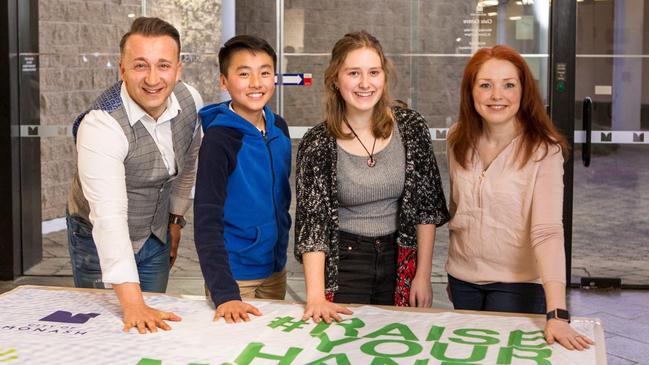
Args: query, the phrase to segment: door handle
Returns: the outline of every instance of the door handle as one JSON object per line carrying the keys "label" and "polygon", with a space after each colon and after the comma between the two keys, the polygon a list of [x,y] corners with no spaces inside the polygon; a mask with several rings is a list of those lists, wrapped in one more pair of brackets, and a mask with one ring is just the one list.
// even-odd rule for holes
{"label": "door handle", "polygon": [[591,145],[592,123],[592,100],[589,96],[583,99],[582,114],[582,128],[586,134],[586,141],[582,145],[582,161],[585,167],[589,167],[591,159]]}

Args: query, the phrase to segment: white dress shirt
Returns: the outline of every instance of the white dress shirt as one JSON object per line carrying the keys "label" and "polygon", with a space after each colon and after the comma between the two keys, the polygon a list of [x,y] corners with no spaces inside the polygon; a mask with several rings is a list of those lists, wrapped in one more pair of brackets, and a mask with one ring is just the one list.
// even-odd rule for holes
{"label": "white dress shirt", "polygon": [[[89,219],[93,225],[92,235],[97,248],[102,274],[102,280],[107,286],[129,282],[140,283],[133,250],[133,244],[130,239],[127,217],[128,205],[124,161],[128,153],[129,143],[119,123],[107,111],[93,110],[86,115],[79,127],[77,135],[77,145],[79,178],[90,209]],[[177,170],[172,140],[171,121],[181,110],[179,103],[173,92],[168,99],[166,109],[157,121],[149,115],[128,95],[125,85],[121,84],[121,96],[129,122],[132,126],[140,120],[155,142],[170,175],[175,175]],[[170,198],[170,213],[184,215],[193,201],[191,194],[195,179],[197,157],[201,139],[200,123],[196,122],[194,137],[185,161],[185,167],[175,183]],[[193,87],[186,84],[198,111],[203,105],[202,98]]]}

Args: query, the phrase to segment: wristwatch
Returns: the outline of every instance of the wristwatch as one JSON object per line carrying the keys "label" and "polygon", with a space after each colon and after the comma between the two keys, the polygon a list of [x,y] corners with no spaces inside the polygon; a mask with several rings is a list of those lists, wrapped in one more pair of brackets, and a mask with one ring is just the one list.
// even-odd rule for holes
{"label": "wristwatch", "polygon": [[547,320],[554,319],[560,320],[563,321],[570,323],[571,318],[569,312],[566,310],[557,308],[547,313],[546,316]]}
{"label": "wristwatch", "polygon": [[186,225],[186,221],[183,216],[179,215],[171,214],[169,216],[169,224],[176,224],[180,226],[182,229]]}

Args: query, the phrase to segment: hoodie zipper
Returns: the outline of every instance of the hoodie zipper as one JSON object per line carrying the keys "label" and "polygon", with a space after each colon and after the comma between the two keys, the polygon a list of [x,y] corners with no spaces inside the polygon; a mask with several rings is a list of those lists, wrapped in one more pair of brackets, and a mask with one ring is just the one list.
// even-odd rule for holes
{"label": "hoodie zipper", "polygon": [[[276,231],[276,236],[279,235],[279,219],[277,214],[277,210],[275,192],[275,173],[274,169],[272,152],[270,146],[270,142],[268,138],[267,131],[260,131],[261,134],[268,152],[270,162],[271,174],[271,182],[272,180],[271,188],[272,188],[271,192],[274,212],[275,217]],[[276,254],[275,249],[273,254]],[[274,258],[277,259],[277,257]]]}

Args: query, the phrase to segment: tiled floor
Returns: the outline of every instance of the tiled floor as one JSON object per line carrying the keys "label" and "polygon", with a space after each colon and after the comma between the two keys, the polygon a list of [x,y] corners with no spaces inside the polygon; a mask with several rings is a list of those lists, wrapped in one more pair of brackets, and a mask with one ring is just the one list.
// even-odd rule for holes
{"label": "tiled floor", "polygon": [[599,318],[602,322],[605,333],[608,358],[609,365],[625,364],[649,364],[649,291],[618,290],[612,291],[592,291],[581,289],[572,289],[569,293],[569,306],[575,315]]}

